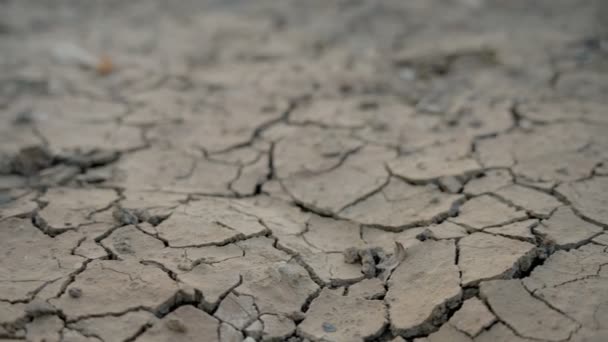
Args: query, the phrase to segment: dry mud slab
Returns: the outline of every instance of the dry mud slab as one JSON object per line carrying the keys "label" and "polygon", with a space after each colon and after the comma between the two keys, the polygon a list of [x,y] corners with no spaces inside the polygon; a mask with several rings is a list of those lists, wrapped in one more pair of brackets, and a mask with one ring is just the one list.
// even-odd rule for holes
{"label": "dry mud slab", "polygon": [[549,0],[225,1],[34,1],[0,0],[0,340],[57,342],[188,341],[252,342],[373,341],[385,342],[498,341],[608,341],[608,3],[604,1]]}

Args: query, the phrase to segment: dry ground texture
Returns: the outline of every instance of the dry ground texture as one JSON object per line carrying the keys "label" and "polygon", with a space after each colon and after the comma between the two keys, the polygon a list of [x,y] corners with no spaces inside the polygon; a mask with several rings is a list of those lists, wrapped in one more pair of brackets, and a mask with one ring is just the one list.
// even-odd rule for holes
{"label": "dry ground texture", "polygon": [[0,1],[0,339],[54,342],[176,341],[347,341],[492,341],[608,341],[608,3],[604,1],[547,0],[227,1]]}

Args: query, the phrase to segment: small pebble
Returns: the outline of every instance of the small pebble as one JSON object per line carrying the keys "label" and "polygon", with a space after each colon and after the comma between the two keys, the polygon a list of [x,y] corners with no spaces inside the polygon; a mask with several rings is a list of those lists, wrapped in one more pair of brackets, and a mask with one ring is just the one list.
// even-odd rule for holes
{"label": "small pebble", "polygon": [[180,262],[179,264],[178,262],[177,268],[182,271],[190,271],[192,268],[190,263],[184,262]]}
{"label": "small pebble", "polygon": [[332,333],[337,331],[336,327],[333,324],[325,322],[326,323],[323,323],[322,327],[325,332]]}
{"label": "small pebble", "polygon": [[69,296],[73,298],[80,298],[82,295],[82,290],[79,288],[70,288],[68,291]]}
{"label": "small pebble", "polygon": [[187,331],[187,327],[178,319],[169,319],[166,323],[167,328],[172,331],[180,333],[184,333]]}
{"label": "small pebble", "polygon": [[34,120],[34,116],[35,116],[31,109],[25,109],[17,114],[13,122],[14,124],[19,125],[31,124]]}

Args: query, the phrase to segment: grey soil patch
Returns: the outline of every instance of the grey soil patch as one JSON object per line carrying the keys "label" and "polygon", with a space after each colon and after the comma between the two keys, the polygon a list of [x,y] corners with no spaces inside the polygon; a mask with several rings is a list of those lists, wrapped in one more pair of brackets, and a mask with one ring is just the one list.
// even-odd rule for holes
{"label": "grey soil patch", "polygon": [[385,0],[377,1],[196,1],[168,3],[160,0],[126,2],[57,0],[50,6],[44,2],[0,1],[0,335],[1,340],[78,342],[209,341],[227,342],[414,341],[608,341],[608,118],[606,114],[608,86],[608,4],[604,1]]}

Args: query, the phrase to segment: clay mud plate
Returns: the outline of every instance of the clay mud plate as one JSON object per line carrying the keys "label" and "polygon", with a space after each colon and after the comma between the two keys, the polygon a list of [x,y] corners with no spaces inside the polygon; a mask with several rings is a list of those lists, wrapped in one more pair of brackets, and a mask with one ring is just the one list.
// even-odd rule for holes
{"label": "clay mud plate", "polygon": [[247,341],[426,342],[608,341],[608,1],[545,0],[229,1],[32,1],[0,0],[0,340],[50,342]]}

